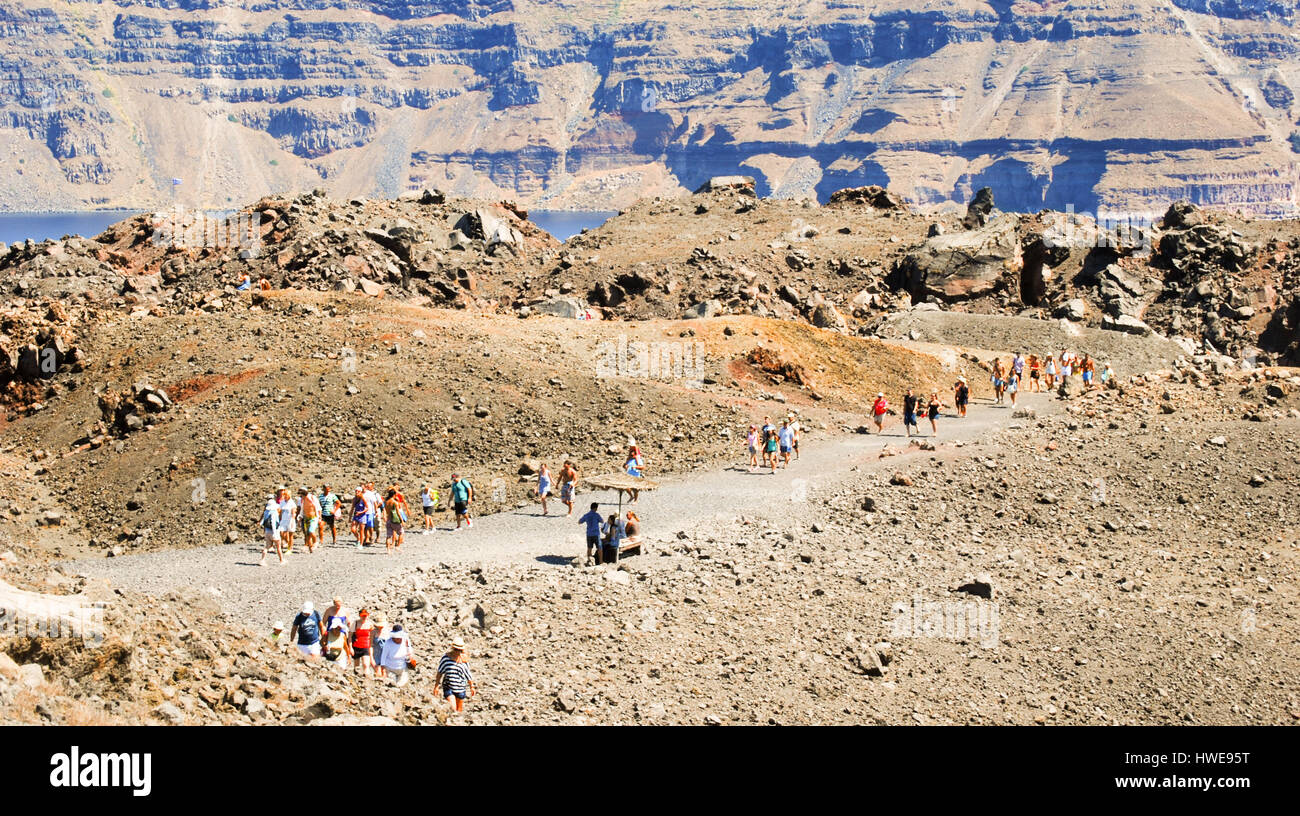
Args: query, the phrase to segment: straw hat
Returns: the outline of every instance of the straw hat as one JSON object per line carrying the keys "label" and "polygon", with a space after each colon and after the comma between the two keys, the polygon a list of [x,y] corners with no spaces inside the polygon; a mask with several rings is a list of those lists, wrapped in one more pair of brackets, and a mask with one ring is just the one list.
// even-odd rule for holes
{"label": "straw hat", "polygon": [[453,638],[450,644],[450,648],[454,651],[465,651],[466,647],[463,637],[458,635]]}

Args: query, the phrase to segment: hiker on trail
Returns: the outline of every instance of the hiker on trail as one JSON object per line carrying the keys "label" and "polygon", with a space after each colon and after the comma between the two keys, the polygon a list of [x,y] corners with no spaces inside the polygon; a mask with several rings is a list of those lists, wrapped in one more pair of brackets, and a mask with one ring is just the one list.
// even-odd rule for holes
{"label": "hiker on trail", "polygon": [[1011,407],[1015,407],[1020,380],[1020,376],[1012,370],[1006,385],[1006,393],[1009,395]]}
{"label": "hiker on trail", "polygon": [[344,669],[351,664],[353,657],[346,626],[343,621],[336,618],[329,624],[325,638],[322,652],[325,660]]}
{"label": "hiker on trail", "polygon": [[[643,478],[644,460],[640,449],[637,445],[634,438],[629,437],[627,454],[624,464],[625,474],[637,478]],[[636,503],[639,496],[639,490],[629,488],[628,492],[631,503]]]}
{"label": "hiker on trail", "polygon": [[462,636],[455,636],[450,644],[449,651],[440,660],[435,678],[435,683],[448,705],[454,704],[456,712],[463,711],[464,701],[476,695],[477,689],[468,665],[466,647]]}
{"label": "hiker on trail", "polygon": [[315,495],[311,493],[307,487],[300,487],[297,508],[301,518],[304,535],[304,543],[309,553],[314,553],[315,548],[319,542],[321,507]]}
{"label": "hiker on trail", "polygon": [[1095,374],[1095,363],[1089,355],[1085,354],[1081,365],[1083,382],[1085,390],[1090,389],[1092,385]]}
{"label": "hiker on trail", "polygon": [[344,606],[341,597],[336,596],[332,599],[331,604],[325,611],[323,618],[327,628],[336,621],[340,621],[344,624],[345,628],[350,624],[348,611]]}
{"label": "hiker on trail", "polygon": [[409,673],[414,657],[408,634],[400,624],[395,624],[389,634],[389,638],[384,646],[381,663],[386,672],[395,678],[394,686],[405,686],[409,679]]}
{"label": "hiker on trail", "polygon": [[1015,375],[1017,379],[1023,378],[1025,364],[1025,360],[1020,351],[1017,351],[1014,356],[1012,362],[1011,370]]}
{"label": "hiker on trail", "polygon": [[603,519],[598,511],[598,502],[592,502],[589,511],[578,519],[578,524],[585,524],[585,530],[587,547],[586,564],[592,564],[594,551],[595,563],[602,563],[601,540]]}
{"label": "hiker on trail", "polygon": [[746,439],[746,448],[749,455],[749,464],[751,473],[758,468],[758,452],[759,442],[757,426],[750,424]]}
{"label": "hiker on trail", "polygon": [[1041,363],[1037,355],[1030,355],[1028,359],[1028,363],[1030,379],[1030,386],[1031,392],[1037,392],[1041,390]]}
{"label": "hiker on trail", "polygon": [[293,536],[295,529],[295,521],[297,510],[295,502],[290,498],[289,488],[282,486],[277,489],[277,497],[280,507],[280,532],[286,556],[292,552],[293,542]]}
{"label": "hiker on trail", "polygon": [[352,654],[354,662],[354,668],[368,678],[374,675],[374,662],[372,654],[373,637],[375,630],[369,618],[368,610],[363,608],[358,613],[358,618],[352,633]]}
{"label": "hiker on trail", "polygon": [[276,621],[273,627],[273,630],[269,638],[271,645],[277,647],[282,647],[285,642],[284,635],[284,623],[281,621]]}
{"label": "hiker on trail", "polygon": [[1060,360],[1060,387],[1068,390],[1070,378],[1073,372],[1072,358],[1069,353],[1063,351]]}
{"label": "hiker on trail", "polygon": [[919,399],[914,393],[912,388],[908,388],[903,401],[903,416],[906,433],[909,438],[913,435],[914,428],[919,433],[916,412],[918,405]]}
{"label": "hiker on trail", "polygon": [[431,533],[435,525],[434,516],[434,512],[437,506],[439,499],[438,491],[434,490],[426,483],[421,490],[420,497],[422,507],[423,521],[423,527],[422,534],[427,535]]}
{"label": "hiker on trail", "polygon": [[799,450],[802,427],[797,417],[792,413],[787,415],[790,422],[790,427],[793,433],[792,440],[792,448],[795,460],[799,459]]}
{"label": "hiker on trail", "polygon": [[342,502],[341,498],[333,492],[330,485],[324,484],[318,499],[321,510],[321,525],[320,538],[322,544],[324,535],[327,530],[331,536],[331,546],[337,544],[336,516],[340,514]]}
{"label": "hiker on trail", "polygon": [[1050,353],[1046,357],[1045,369],[1046,379],[1046,387],[1048,391],[1055,387],[1055,383],[1057,372],[1055,360]]}
{"label": "hiker on trail", "polygon": [[474,492],[473,487],[467,479],[463,479],[457,474],[452,474],[451,495],[456,518],[456,530],[460,529],[462,519],[466,522],[467,528],[472,528],[473,522],[470,513],[470,506],[473,500]]}
{"label": "hiker on trail", "polygon": [[1114,373],[1111,368],[1110,364],[1106,364],[1100,376],[1100,381],[1103,387],[1107,386],[1114,376]]}
{"label": "hiker on trail", "polygon": [[535,491],[539,498],[543,509],[543,515],[548,515],[547,497],[551,490],[551,475],[549,469],[545,463],[541,463],[539,468],[538,475],[538,482]]}
{"label": "hiker on trail", "polygon": [[375,676],[381,678],[386,676],[386,672],[382,662],[383,653],[391,633],[386,613],[380,612],[373,623],[373,647],[372,651],[375,668]]}
{"label": "hiker on trail", "polygon": [[954,386],[954,392],[955,406],[958,413],[958,417],[965,418],[969,399],[969,388],[965,376],[959,376],[957,381]]}
{"label": "hiker on trail", "polygon": [[995,398],[993,403],[1000,404],[1003,402],[1003,394],[1005,386],[1005,371],[1000,359],[995,359],[993,366],[991,377]]}
{"label": "hiker on trail", "polygon": [[390,488],[387,492],[384,503],[384,512],[386,527],[385,550],[387,554],[392,554],[396,548],[401,546],[403,534],[403,526],[406,515],[401,501],[398,500],[398,491],[394,488]]}
{"label": "hiker on trail", "polygon": [[872,406],[872,415],[878,434],[883,433],[883,427],[886,414],[888,410],[888,402],[883,392],[878,392]]}
{"label": "hiker on trail", "polygon": [[279,516],[280,506],[275,494],[268,494],[261,521],[261,525],[264,535],[264,541],[259,566],[265,566],[267,550],[273,547],[281,564],[285,563],[281,537]]}
{"label": "hiker on trail", "polygon": [[[766,444],[769,437],[776,433],[776,428],[771,422],[769,416],[764,416],[762,425],[760,429],[760,437],[763,444],[763,453],[764,453],[762,465],[767,467],[770,463]],[[775,451],[775,447],[771,450]]]}
{"label": "hiker on trail", "polygon": [[764,432],[764,464],[770,466],[772,475],[776,473],[778,441],[778,437],[774,427],[773,429]]}
{"label": "hiker on trail", "polygon": [[378,533],[383,510],[384,499],[376,489],[374,481],[366,482],[364,495],[369,505],[367,516],[367,524],[365,529],[366,545],[378,545]]}
{"label": "hiker on trail", "polygon": [[602,556],[605,563],[613,563],[617,560],[617,556],[622,540],[626,535],[625,522],[616,514],[611,514],[602,528],[603,538],[602,542],[603,548]]}
{"label": "hiker on trail", "polygon": [[932,430],[931,437],[937,437],[937,421],[941,408],[943,407],[938,398],[937,392],[932,392],[929,400],[926,406],[927,414]]}
{"label": "hiker on trail", "polygon": [[362,549],[367,520],[368,503],[364,495],[363,488],[359,486],[355,490],[355,494],[351,506],[352,507],[350,529],[356,541],[356,549]]}
{"label": "hiker on trail", "polygon": [[579,476],[579,472],[572,460],[566,460],[559,474],[560,500],[567,508],[566,517],[571,516],[573,511],[573,498]]}
{"label": "hiker on trail", "polygon": [[290,639],[295,640],[299,652],[310,658],[320,657],[321,653],[321,630],[322,620],[320,615],[314,609],[314,605],[310,600],[303,604],[301,611],[294,619],[290,633]]}
{"label": "hiker on trail", "polygon": [[790,425],[790,421],[786,419],[782,421],[782,426],[778,433],[778,439],[780,452],[783,460],[783,468],[788,468],[794,442],[794,432]]}

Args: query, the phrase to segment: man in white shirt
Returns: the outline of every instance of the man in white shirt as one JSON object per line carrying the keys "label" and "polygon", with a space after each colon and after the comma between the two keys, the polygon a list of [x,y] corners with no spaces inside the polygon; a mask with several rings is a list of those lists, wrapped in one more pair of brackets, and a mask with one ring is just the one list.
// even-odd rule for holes
{"label": "man in white shirt", "polygon": [[280,523],[279,517],[280,513],[280,506],[275,494],[269,494],[265,506],[261,526],[264,533],[264,543],[259,566],[264,566],[268,549],[274,547],[281,564],[285,563],[281,546]]}

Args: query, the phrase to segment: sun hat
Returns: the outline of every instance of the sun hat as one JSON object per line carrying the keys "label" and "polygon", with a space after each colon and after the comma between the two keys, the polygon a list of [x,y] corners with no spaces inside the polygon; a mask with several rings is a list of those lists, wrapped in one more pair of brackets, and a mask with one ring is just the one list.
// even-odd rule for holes
{"label": "sun hat", "polygon": [[329,627],[330,630],[340,629],[344,629],[344,624],[341,618],[335,617],[332,621]]}
{"label": "sun hat", "polygon": [[314,604],[310,601],[305,601],[302,607],[302,613],[306,615],[310,615],[314,610]]}
{"label": "sun hat", "polygon": [[284,629],[285,624],[281,621],[276,621],[273,627],[273,631],[279,631]]}
{"label": "sun hat", "polygon": [[884,392],[878,392],[877,396],[879,397],[883,397],[885,396]]}
{"label": "sun hat", "polygon": [[627,446],[636,446],[636,441],[634,437],[629,436],[627,439]]}
{"label": "sun hat", "polygon": [[450,649],[457,651],[464,651],[466,647],[463,637],[459,636],[455,636],[450,643]]}

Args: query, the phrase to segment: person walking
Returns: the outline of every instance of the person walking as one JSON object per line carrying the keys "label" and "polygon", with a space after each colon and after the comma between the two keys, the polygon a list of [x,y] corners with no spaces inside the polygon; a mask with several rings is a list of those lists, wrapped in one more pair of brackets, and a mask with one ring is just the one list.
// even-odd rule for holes
{"label": "person walking", "polygon": [[274,548],[281,565],[286,564],[282,547],[279,515],[280,505],[275,494],[268,494],[267,500],[261,520],[261,525],[264,535],[264,543],[259,563],[260,567],[265,565],[268,548]]}
{"label": "person walking", "polygon": [[573,500],[576,490],[576,486],[579,476],[579,472],[572,460],[566,460],[559,474],[560,496],[561,502],[567,507],[566,518],[573,514]]}
{"label": "person walking", "polygon": [[802,428],[800,421],[793,413],[787,414],[790,422],[790,427],[793,433],[792,442],[792,447],[795,461],[799,459]]}
{"label": "person walking", "polygon": [[1030,355],[1028,364],[1030,375],[1030,384],[1031,392],[1038,393],[1041,389],[1041,363],[1038,355]]}
{"label": "person walking", "polygon": [[751,473],[758,468],[758,457],[759,439],[757,426],[750,424],[746,437],[746,447],[749,457],[749,465]]}
{"label": "person walking", "polygon": [[1006,385],[1006,392],[1009,396],[1011,408],[1015,408],[1020,380],[1020,376],[1012,370]]}
{"label": "person walking", "polygon": [[1005,385],[1005,371],[1002,363],[1000,359],[995,359],[991,376],[991,380],[994,392],[994,404],[1001,404],[1003,401],[1003,392]]}
{"label": "person walking", "polygon": [[351,504],[351,511],[350,528],[356,542],[356,547],[359,551],[364,545],[364,538],[366,534],[367,516],[370,508],[362,487],[358,486],[355,490],[354,497]]}
{"label": "person walking", "polygon": [[551,490],[551,474],[549,468],[545,463],[541,463],[538,472],[538,483],[535,491],[539,498],[541,503],[543,512],[542,515],[549,515],[549,511],[547,505],[547,497]]}
{"label": "person walking", "polygon": [[309,554],[313,554],[319,540],[321,507],[316,497],[307,487],[303,486],[299,490],[299,496],[296,508],[302,520],[302,525],[304,536],[304,542]]}
{"label": "person walking", "polygon": [[320,614],[316,612],[312,601],[308,601],[303,604],[300,612],[294,619],[290,632],[290,639],[295,642],[300,653],[309,658],[315,658],[321,656],[321,630],[322,620]]}
{"label": "person walking", "polygon": [[[644,459],[641,452],[634,439],[629,437],[624,469],[627,475],[637,478],[644,478]],[[639,489],[628,489],[630,503],[637,503],[639,495]]]}
{"label": "person walking", "polygon": [[764,464],[770,465],[772,475],[776,473],[778,438],[776,431],[773,427],[771,430],[765,431],[764,442]]}
{"label": "person walking", "polygon": [[455,636],[452,641],[447,652],[440,660],[435,678],[435,686],[439,688],[443,697],[449,706],[454,705],[456,712],[463,711],[464,701],[476,695],[477,690],[467,660],[467,650],[462,636]]}
{"label": "person walking", "polygon": [[384,499],[376,489],[374,481],[366,482],[364,495],[368,503],[367,518],[367,524],[365,529],[366,543],[369,547],[378,544],[378,533],[383,514]]}
{"label": "person walking", "polygon": [[358,613],[358,618],[352,632],[351,645],[355,670],[367,677],[373,677],[375,662],[372,655],[374,628],[367,609],[363,608]]}
{"label": "person walking", "polygon": [[1045,367],[1046,389],[1050,391],[1055,387],[1056,376],[1057,372],[1056,363],[1054,357],[1049,353],[1045,359]]}
{"label": "person walking", "polygon": [[793,450],[794,438],[794,432],[790,425],[790,421],[786,419],[782,421],[782,426],[778,433],[778,437],[779,447],[783,462],[782,467],[788,468],[791,454]]}
{"label": "person walking", "polygon": [[386,554],[392,555],[402,542],[404,520],[406,516],[401,503],[398,499],[398,491],[394,488],[390,488],[387,492],[384,503],[384,512],[386,528],[385,548]]}
{"label": "person walking", "polygon": [[931,425],[932,431],[931,437],[937,437],[937,421],[942,405],[938,398],[937,392],[932,392],[926,407],[927,409],[927,415]]}
{"label": "person walking", "polygon": [[342,507],[342,500],[332,489],[330,485],[324,484],[318,499],[321,511],[321,527],[320,538],[322,544],[324,535],[327,530],[331,537],[331,547],[337,544],[336,516],[340,514]]}
{"label": "person walking", "polygon": [[322,654],[326,661],[337,666],[341,669],[345,669],[352,664],[353,653],[346,625],[342,619],[334,618],[328,626],[327,632],[324,640]]}
{"label": "person walking", "polygon": [[598,502],[591,502],[589,512],[580,517],[577,523],[585,525],[585,531],[587,548],[586,563],[589,564],[593,563],[593,552],[595,559],[594,563],[602,563],[601,539],[603,519],[598,511]]}
{"label": "person walking", "polygon": [[872,406],[872,411],[873,421],[877,429],[877,434],[882,434],[886,414],[888,410],[888,402],[883,392],[878,392]]}
{"label": "person walking", "polygon": [[373,654],[373,661],[375,665],[375,677],[380,678],[387,676],[382,662],[383,654],[391,633],[388,620],[386,614],[381,611],[376,616],[372,626]]}
{"label": "person walking", "polygon": [[399,687],[406,685],[409,679],[409,671],[414,662],[414,654],[409,635],[400,624],[394,624],[384,647],[381,663],[386,673],[394,678],[394,686]]}
{"label": "person walking", "polygon": [[969,388],[965,376],[959,376],[957,381],[954,386],[954,392],[955,406],[959,418],[965,418],[969,399]]}
{"label": "person walking", "polygon": [[434,525],[434,512],[439,501],[438,491],[434,490],[426,483],[421,490],[420,497],[422,508],[423,527],[422,534],[427,535],[433,531]]}
{"label": "person walking", "polygon": [[295,521],[297,509],[294,502],[290,497],[288,487],[280,486],[277,492],[277,497],[280,507],[280,532],[286,556],[292,552],[293,542],[293,537],[295,530]]}
{"label": "person walking", "polygon": [[913,435],[915,429],[919,434],[919,428],[917,425],[917,417],[916,413],[918,405],[919,399],[914,393],[912,388],[908,388],[904,397],[903,404],[903,416],[906,433],[909,438]]}
{"label": "person walking", "polygon": [[467,528],[472,528],[473,524],[471,513],[471,507],[474,495],[474,490],[468,479],[463,479],[457,474],[453,474],[450,490],[456,519],[456,530],[460,530],[462,519],[466,524]]}

